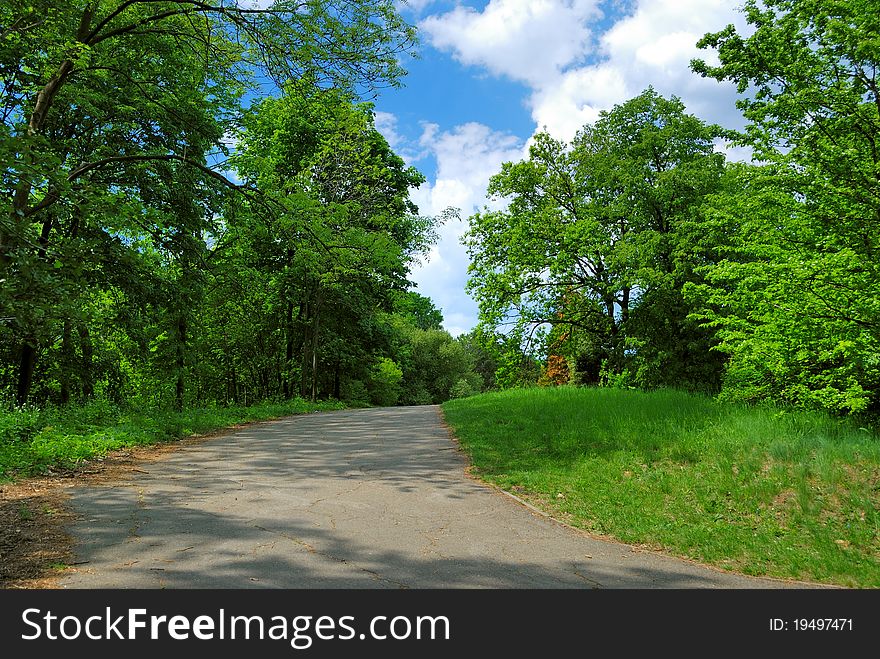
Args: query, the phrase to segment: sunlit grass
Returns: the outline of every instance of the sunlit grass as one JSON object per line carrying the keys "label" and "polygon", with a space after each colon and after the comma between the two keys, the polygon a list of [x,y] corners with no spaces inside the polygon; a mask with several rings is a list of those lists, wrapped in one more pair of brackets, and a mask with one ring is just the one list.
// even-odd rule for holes
{"label": "sunlit grass", "polygon": [[862,587],[880,587],[880,438],[869,430],[819,414],[737,406],[675,391],[650,392],[566,387],[509,391],[450,401],[443,406],[444,414],[483,478],[516,492],[576,526],[629,543],[643,544],[739,572]]}

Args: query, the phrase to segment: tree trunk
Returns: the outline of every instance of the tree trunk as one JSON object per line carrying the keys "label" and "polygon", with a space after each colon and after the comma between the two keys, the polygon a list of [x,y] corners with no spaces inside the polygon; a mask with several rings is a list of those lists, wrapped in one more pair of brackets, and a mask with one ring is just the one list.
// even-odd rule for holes
{"label": "tree trunk", "polygon": [[317,396],[317,353],[319,334],[320,309],[321,299],[318,294],[315,304],[313,316],[311,344],[311,383],[310,400],[315,403]]}
{"label": "tree trunk", "polygon": [[72,355],[71,333],[70,320],[64,320],[60,360],[60,401],[62,405],[67,405],[70,400],[70,392],[71,372],[73,364]]}
{"label": "tree trunk", "polygon": [[288,301],[286,316],[286,345],[285,364],[282,373],[283,381],[282,386],[283,396],[285,400],[289,400],[292,396],[291,386],[292,382],[292,370],[294,354],[293,310],[293,306],[292,302]]}
{"label": "tree trunk", "polygon": [[175,407],[178,412],[183,411],[185,388],[185,361],[187,334],[187,325],[185,316],[181,315],[178,319],[177,324],[177,357],[176,361],[177,377],[175,391]]}
{"label": "tree trunk", "polygon": [[341,360],[337,358],[335,367],[334,378],[333,397],[337,400],[341,400]]}
{"label": "tree trunk", "polygon": [[310,293],[301,306],[300,318],[302,319],[303,332],[300,347],[301,361],[300,365],[301,369],[300,373],[299,394],[304,400],[308,395],[308,380],[309,366],[311,362],[310,349],[311,343],[310,338],[307,332],[313,327],[313,323],[306,325],[312,320],[313,312],[313,306]]}
{"label": "tree trunk", "polygon": [[82,393],[84,399],[89,399],[93,397],[94,393],[93,364],[93,346],[88,328],[85,324],[79,326],[79,333],[82,358]]}
{"label": "tree trunk", "polygon": [[314,402],[316,401],[317,393],[317,354],[318,332],[319,326],[318,324],[319,318],[316,314],[314,321],[311,352],[312,358],[311,389],[310,401]]}
{"label": "tree trunk", "polygon": [[[28,399],[32,385],[36,361],[36,347],[31,340],[24,340],[20,348],[19,371],[17,386],[17,401],[19,405],[24,405]],[[47,216],[42,225],[41,232],[38,243],[37,257],[41,260],[45,260],[49,238],[53,227],[53,220],[51,216]]]}
{"label": "tree trunk", "polygon": [[17,386],[17,403],[21,406],[25,405],[28,399],[31,389],[36,361],[36,350],[34,346],[26,342],[20,348],[18,377]]}
{"label": "tree trunk", "polygon": [[[32,141],[28,139],[23,145],[20,166],[16,167],[22,173],[15,190],[12,202],[10,225],[13,229],[13,233],[7,233],[0,222],[0,280],[5,276],[5,271],[11,261],[10,251],[14,248],[15,227],[24,221],[29,206],[33,174],[31,170],[33,163]],[[73,69],[73,63],[69,60],[65,60],[56,72],[36,95],[33,109],[28,119],[28,138],[32,138],[40,133],[47,114],[61,88]],[[21,346],[17,387],[17,401],[21,406],[26,403],[30,393],[36,361],[36,347],[27,342]],[[89,4],[84,11],[77,34],[77,39],[82,40],[88,32],[94,10]],[[48,225],[44,224],[43,235],[51,228],[51,221]]]}

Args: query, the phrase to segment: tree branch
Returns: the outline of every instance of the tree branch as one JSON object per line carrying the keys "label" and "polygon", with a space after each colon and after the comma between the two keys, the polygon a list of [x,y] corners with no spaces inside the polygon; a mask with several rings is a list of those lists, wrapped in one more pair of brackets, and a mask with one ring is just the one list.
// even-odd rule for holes
{"label": "tree branch", "polygon": [[[252,191],[252,188],[234,183],[218,172],[200,163],[176,154],[138,154],[140,155],[115,156],[84,164],[73,169],[67,176],[67,181],[71,182],[91,171],[110,164],[129,162],[140,162],[175,161],[184,163],[197,169],[206,175],[218,181],[228,188],[244,193]],[[25,211],[25,217],[32,216],[57,202],[60,198],[60,194],[55,190],[50,190],[40,202]]]}

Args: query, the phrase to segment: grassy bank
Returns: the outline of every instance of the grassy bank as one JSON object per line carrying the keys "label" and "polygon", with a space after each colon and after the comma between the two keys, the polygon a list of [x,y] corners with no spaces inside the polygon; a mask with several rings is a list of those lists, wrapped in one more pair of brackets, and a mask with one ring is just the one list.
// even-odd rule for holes
{"label": "grassy bank", "polygon": [[648,393],[607,389],[564,388],[509,391],[450,401],[442,406],[446,419],[472,459],[476,474],[529,500],[572,525],[635,544],[642,544],[743,573],[839,584],[852,587],[880,587],[880,438],[870,430],[838,422],[819,414],[794,413],[721,404],[709,398],[668,391]]}
{"label": "grassy bank", "polygon": [[0,481],[16,477],[40,474],[56,468],[69,469],[118,448],[169,441],[195,434],[202,434],[245,422],[265,420],[320,410],[337,409],[343,406],[335,402],[312,403],[295,399],[281,403],[265,403],[248,407],[218,407],[189,409],[182,412],[122,409],[105,401],[97,401],[87,405],[44,409],[0,410]]}

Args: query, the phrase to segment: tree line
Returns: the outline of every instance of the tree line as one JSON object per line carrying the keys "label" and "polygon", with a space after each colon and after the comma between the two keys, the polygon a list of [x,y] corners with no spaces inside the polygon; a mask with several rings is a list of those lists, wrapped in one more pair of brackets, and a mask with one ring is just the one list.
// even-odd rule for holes
{"label": "tree line", "polygon": [[[697,45],[717,51],[717,65],[694,59],[690,66],[697,75],[735,83],[740,94],[737,104],[748,123],[743,131],[730,131],[689,114],[679,98],[665,98],[652,89],[603,113],[567,144],[541,132],[534,139],[526,161],[505,164],[490,184],[489,193],[508,202],[505,210],[476,212],[464,239],[472,261],[469,287],[480,304],[481,331],[500,346],[501,385],[527,382],[605,384],[641,387],[676,387],[720,393],[724,399],[754,402],[769,401],[845,414],[876,414],[880,408],[880,102],[877,73],[880,62],[880,24],[869,2],[830,3],[789,0],[749,0],[742,9],[750,29],[746,36],[731,26],[703,37]],[[722,140],[753,151],[752,163],[728,162],[715,147]]]}
{"label": "tree line", "polygon": [[402,60],[416,45],[415,29],[400,18],[394,0],[277,1],[268,6],[217,0],[30,0],[0,5],[0,72],[3,122],[0,131],[0,396],[19,405],[80,402],[100,396],[121,403],[182,407],[215,403],[250,403],[273,398],[335,398],[375,404],[430,403],[480,390],[486,384],[473,369],[474,355],[441,328],[442,317],[431,301],[412,291],[408,271],[434,241],[439,218],[421,216],[408,195],[424,178],[395,154],[375,127],[372,105],[363,100],[384,87],[401,84]]}

